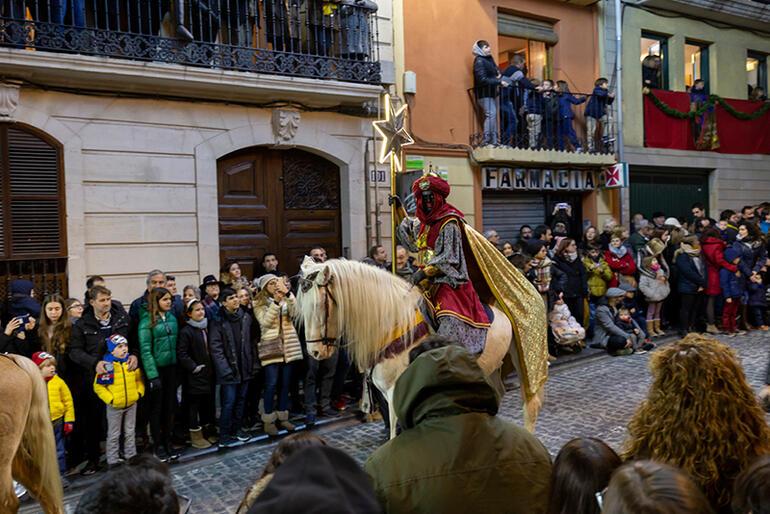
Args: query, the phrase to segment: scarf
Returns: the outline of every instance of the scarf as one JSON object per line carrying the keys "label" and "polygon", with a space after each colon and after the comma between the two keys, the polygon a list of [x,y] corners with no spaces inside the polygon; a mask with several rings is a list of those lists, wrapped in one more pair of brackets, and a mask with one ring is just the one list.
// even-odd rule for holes
{"label": "scarf", "polygon": [[189,325],[202,330],[207,329],[208,323],[208,319],[204,317],[201,321],[197,321],[190,319],[188,319],[186,323]]}
{"label": "scarf", "polygon": [[699,257],[701,253],[701,248],[699,247],[695,248],[690,245],[685,243],[680,243],[680,247],[683,253],[685,253],[691,257]]}
{"label": "scarf", "polygon": [[564,254],[566,259],[569,262],[575,262],[578,256],[577,252],[568,252]]}
{"label": "scarf", "polygon": [[112,353],[107,353],[103,356],[102,360],[107,362],[106,368],[107,372],[97,377],[97,383],[101,385],[112,385],[114,382],[114,362],[123,363],[128,361],[129,354],[127,354],[125,358],[121,359],[115,357]]}
{"label": "scarf", "polygon": [[621,245],[622,246],[618,247],[609,246],[609,250],[613,255],[619,259],[623,258],[627,253],[629,249],[625,246]]}

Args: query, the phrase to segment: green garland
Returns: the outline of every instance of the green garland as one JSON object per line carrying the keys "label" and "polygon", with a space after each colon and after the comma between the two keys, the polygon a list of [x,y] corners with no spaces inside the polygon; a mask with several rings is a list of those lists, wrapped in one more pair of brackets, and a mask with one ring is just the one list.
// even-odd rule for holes
{"label": "green garland", "polygon": [[696,110],[684,112],[675,109],[663,102],[650,90],[646,90],[645,93],[652,101],[654,105],[668,115],[680,119],[691,119],[702,115],[713,108],[717,104],[721,105],[729,114],[738,119],[748,121],[757,119],[763,116],[770,111],[770,102],[764,102],[759,109],[752,113],[746,113],[738,111],[725,100],[717,95],[710,95],[708,101],[698,107]]}

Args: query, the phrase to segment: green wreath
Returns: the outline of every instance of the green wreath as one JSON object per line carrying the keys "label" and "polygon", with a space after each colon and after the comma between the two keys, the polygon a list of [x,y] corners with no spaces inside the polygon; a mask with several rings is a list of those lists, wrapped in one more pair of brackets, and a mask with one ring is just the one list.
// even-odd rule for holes
{"label": "green wreath", "polygon": [[645,94],[652,100],[653,104],[667,115],[680,119],[689,119],[702,116],[705,113],[710,110],[717,104],[721,105],[729,114],[738,119],[748,121],[757,119],[765,115],[770,109],[770,102],[764,102],[759,109],[752,113],[745,113],[737,110],[733,107],[724,99],[717,95],[710,95],[708,101],[699,106],[696,110],[683,112],[673,108],[662,101],[650,90],[645,90]]}

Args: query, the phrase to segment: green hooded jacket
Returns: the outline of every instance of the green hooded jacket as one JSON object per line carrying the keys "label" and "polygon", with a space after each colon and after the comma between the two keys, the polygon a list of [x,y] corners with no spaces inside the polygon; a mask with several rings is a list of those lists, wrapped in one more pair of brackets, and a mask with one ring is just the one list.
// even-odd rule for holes
{"label": "green hooded jacket", "polygon": [[158,378],[159,374],[157,368],[176,364],[176,348],[178,332],[178,325],[175,316],[170,312],[166,313],[165,319],[159,318],[152,328],[149,312],[146,308],[141,311],[138,329],[138,337],[142,363],[147,380]]}
{"label": "green hooded jacket", "polygon": [[522,428],[496,417],[501,397],[486,379],[472,356],[463,347],[449,346],[422,353],[407,369],[397,381],[394,393],[394,404],[403,432],[375,451],[366,462],[365,469],[371,477],[380,502],[388,513],[462,513],[485,512],[524,514],[541,514],[546,512],[550,494],[551,459],[547,450],[537,438]]}

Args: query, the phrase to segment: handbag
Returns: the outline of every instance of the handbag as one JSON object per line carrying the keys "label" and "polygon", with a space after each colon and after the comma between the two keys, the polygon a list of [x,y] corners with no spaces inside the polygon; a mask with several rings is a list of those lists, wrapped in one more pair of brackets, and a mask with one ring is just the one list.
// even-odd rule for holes
{"label": "handbag", "polygon": [[279,314],[279,335],[277,338],[260,340],[258,347],[258,356],[261,361],[277,359],[283,359],[284,355],[283,344],[282,316],[283,316],[282,310]]}

